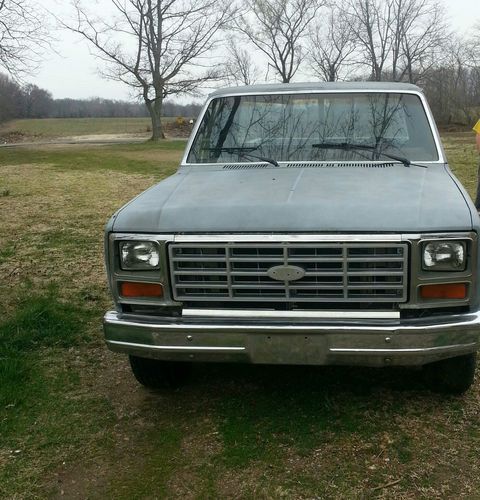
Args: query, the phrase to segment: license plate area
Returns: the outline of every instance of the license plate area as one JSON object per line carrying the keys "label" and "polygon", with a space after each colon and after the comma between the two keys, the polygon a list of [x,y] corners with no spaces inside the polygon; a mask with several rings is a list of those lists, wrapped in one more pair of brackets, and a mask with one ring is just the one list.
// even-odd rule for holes
{"label": "license plate area", "polygon": [[327,339],[324,335],[294,334],[257,334],[248,338],[248,352],[250,353],[251,361],[255,363],[295,364],[316,365],[321,365],[326,363],[328,348]]}

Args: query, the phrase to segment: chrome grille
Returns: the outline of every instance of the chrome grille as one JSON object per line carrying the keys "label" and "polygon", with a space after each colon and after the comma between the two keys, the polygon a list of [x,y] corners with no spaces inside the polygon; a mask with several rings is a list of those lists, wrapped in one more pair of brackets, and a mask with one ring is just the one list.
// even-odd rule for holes
{"label": "chrome grille", "polygon": [[[178,300],[198,301],[213,300],[220,301],[329,302],[405,302],[407,298],[407,284],[408,246],[402,243],[272,243],[268,244],[236,243],[221,244],[213,243],[174,243],[169,245],[170,272],[174,298]],[[270,277],[267,272],[271,267],[286,265],[301,267],[306,272],[303,277],[294,281],[278,281]]]}

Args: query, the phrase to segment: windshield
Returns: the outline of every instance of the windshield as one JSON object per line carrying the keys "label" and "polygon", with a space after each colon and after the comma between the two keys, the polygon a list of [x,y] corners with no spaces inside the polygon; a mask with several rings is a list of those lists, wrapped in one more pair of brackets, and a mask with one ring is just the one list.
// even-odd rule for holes
{"label": "windshield", "polygon": [[[210,163],[260,161],[259,157],[268,158],[278,161],[332,161],[385,160],[381,153],[405,157],[412,161],[438,161],[438,154],[433,135],[421,101],[417,95],[396,93],[363,93],[252,95],[225,97],[213,99],[204,115],[188,156],[188,163]],[[355,149],[352,145],[368,147]]]}

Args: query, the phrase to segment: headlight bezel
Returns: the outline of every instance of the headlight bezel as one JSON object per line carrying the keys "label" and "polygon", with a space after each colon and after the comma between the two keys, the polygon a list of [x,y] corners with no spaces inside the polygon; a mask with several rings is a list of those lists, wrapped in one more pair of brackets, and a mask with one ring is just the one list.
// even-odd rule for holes
{"label": "headlight bezel", "polygon": [[[162,307],[178,307],[180,304],[172,300],[170,290],[170,279],[169,275],[166,246],[173,241],[175,235],[164,233],[160,234],[148,233],[136,233],[110,232],[106,234],[106,263],[108,280],[111,294],[118,308],[131,304],[151,306],[153,304]],[[151,268],[144,270],[123,270],[120,266],[120,243],[133,241],[137,242],[152,241],[158,246],[160,253],[160,262],[156,270]],[[140,298],[128,297],[124,297],[120,294],[119,283],[123,281],[129,281],[162,284],[164,292],[163,298],[144,297]]]}
{"label": "headlight bezel", "polygon": [[[427,272],[452,273],[461,273],[466,271],[468,266],[468,255],[469,251],[468,240],[458,239],[441,239],[423,240],[421,247],[421,258],[422,270]],[[461,265],[456,265],[451,261],[441,261],[431,264],[432,265],[427,264],[427,257],[428,247],[434,247],[437,246],[437,253],[443,250],[444,252],[448,251],[448,246],[453,247],[451,251],[457,254],[457,258],[461,255]],[[457,246],[457,250],[455,250],[455,246]]]}
{"label": "headlight bezel", "polygon": [[[153,271],[161,269],[161,251],[158,242],[148,239],[136,239],[134,240],[121,240],[117,242],[118,248],[119,268],[123,271]],[[149,264],[140,258],[142,244],[144,249],[150,247],[150,251],[154,264]],[[129,263],[127,259],[128,253],[129,251],[133,262]],[[135,263],[135,249],[138,253]],[[135,247],[140,247],[136,249]]]}

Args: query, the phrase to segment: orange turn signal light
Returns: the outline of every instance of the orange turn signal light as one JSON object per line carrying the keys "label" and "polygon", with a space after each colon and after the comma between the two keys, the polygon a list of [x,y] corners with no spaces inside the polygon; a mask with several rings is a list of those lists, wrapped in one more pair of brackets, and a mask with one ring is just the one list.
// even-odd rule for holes
{"label": "orange turn signal light", "polygon": [[450,283],[448,284],[443,284],[425,285],[421,286],[420,290],[420,294],[423,299],[465,299],[467,296],[467,285],[464,283]]}
{"label": "orange turn signal light", "polygon": [[159,284],[136,282],[121,282],[120,285],[120,295],[124,297],[137,298],[149,297],[152,298],[158,298],[163,297],[163,286]]}

